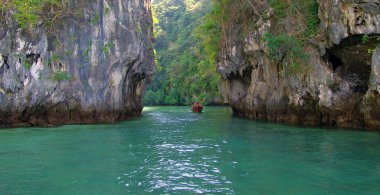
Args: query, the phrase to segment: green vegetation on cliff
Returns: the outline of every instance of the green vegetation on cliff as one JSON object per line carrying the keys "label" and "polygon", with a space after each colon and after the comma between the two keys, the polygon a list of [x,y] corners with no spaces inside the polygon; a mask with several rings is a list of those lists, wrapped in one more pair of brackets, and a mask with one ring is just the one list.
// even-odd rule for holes
{"label": "green vegetation on cliff", "polygon": [[156,39],[155,44],[157,63],[157,71],[152,83],[145,94],[145,105],[188,105],[195,101],[199,101],[205,104],[220,103],[221,99],[218,90],[219,75],[216,72],[216,68],[215,63],[219,30],[214,29],[214,35],[208,35],[203,32],[211,30],[217,25],[206,19],[210,9],[210,0],[157,0],[153,2],[153,13],[157,20],[155,20],[155,31]]}
{"label": "green vegetation on cliff", "polygon": [[[263,41],[266,45],[269,57],[276,63],[281,66],[292,72],[304,72],[307,68],[307,62],[308,56],[304,51],[304,47],[308,39],[316,35],[319,21],[318,16],[318,2],[315,0],[270,0],[259,3],[258,1],[248,0],[212,0],[212,10],[205,19],[204,24],[211,24],[209,30],[203,31],[206,37],[215,34],[213,42],[209,42],[206,47],[212,51],[211,55],[217,54],[219,49],[223,47],[229,47],[228,42],[230,33],[235,30],[230,28],[240,29],[234,33],[239,33],[240,37],[244,38],[247,33],[251,33],[257,29],[257,22],[274,18],[272,26],[263,38]],[[291,25],[291,28],[285,27]]]}
{"label": "green vegetation on cliff", "polygon": [[13,16],[19,25],[24,29],[32,27],[36,25],[40,22],[47,27],[49,31],[54,29],[50,26],[59,24],[64,18],[73,18],[79,15],[78,11],[73,4],[73,0],[12,0],[8,1],[0,1],[0,9],[3,17],[4,13],[3,10],[10,9],[14,10]]}

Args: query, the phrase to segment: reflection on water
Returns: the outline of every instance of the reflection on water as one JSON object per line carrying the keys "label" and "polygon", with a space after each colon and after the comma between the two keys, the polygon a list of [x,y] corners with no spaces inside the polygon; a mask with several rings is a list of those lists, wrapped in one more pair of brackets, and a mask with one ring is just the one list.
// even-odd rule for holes
{"label": "reflection on water", "polygon": [[45,129],[41,128],[13,129],[0,131],[0,194],[50,194],[54,193],[73,194],[139,194],[151,192],[158,194],[176,193],[269,194],[277,193],[284,194],[324,194],[371,193],[375,194],[380,192],[380,134],[375,132],[366,132],[296,127],[232,118],[229,108],[206,108],[203,114],[192,114],[187,107],[152,107],[144,109],[143,118],[112,125],[74,125]]}
{"label": "reflection on water", "polygon": [[[196,193],[214,193],[218,192],[225,193],[231,193],[234,191],[227,186],[232,183],[221,172],[218,166],[219,162],[217,153],[221,153],[220,144],[215,144],[215,140],[209,139],[191,137],[191,131],[200,131],[206,128],[198,126],[202,119],[202,115],[190,113],[187,109],[179,113],[177,109],[169,108],[163,112],[158,112],[149,108],[145,110],[144,117],[150,118],[153,126],[151,130],[156,132],[148,135],[150,142],[149,147],[150,151],[149,158],[144,159],[140,166],[137,170],[130,170],[130,172],[123,173],[123,176],[119,177],[120,184],[124,184],[130,193],[137,189],[148,192],[155,192],[168,193],[174,191],[180,191]],[[141,175],[145,175],[145,183],[134,179]]]}

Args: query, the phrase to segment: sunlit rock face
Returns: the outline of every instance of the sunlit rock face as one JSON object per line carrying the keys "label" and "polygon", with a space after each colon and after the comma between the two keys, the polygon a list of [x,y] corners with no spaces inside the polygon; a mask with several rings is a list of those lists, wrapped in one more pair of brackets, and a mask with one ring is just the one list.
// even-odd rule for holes
{"label": "sunlit rock face", "polygon": [[[226,100],[230,103],[235,115],[256,119],[301,124],[376,129],[380,130],[380,50],[379,46],[380,22],[380,9],[378,0],[318,0],[319,8],[318,14],[319,22],[317,35],[307,40],[304,50],[308,55],[307,68],[297,72],[290,72],[284,65],[280,67],[270,56],[264,40],[264,35],[269,32],[274,34],[285,33],[289,35],[297,33],[296,24],[300,21],[296,18],[285,17],[286,22],[283,28],[277,28],[278,18],[273,16],[273,9],[260,1],[253,1],[256,7],[263,15],[253,15],[256,22],[255,27],[247,33],[239,33],[236,22],[227,28],[218,60],[218,70],[223,78],[221,90]],[[368,41],[362,41],[365,34]]]}
{"label": "sunlit rock face", "polygon": [[154,71],[154,54],[152,44],[153,39],[150,0],[97,0],[91,1],[82,0],[74,2],[80,14],[72,18],[65,19],[62,24],[58,24],[53,31],[42,26],[27,30],[22,30],[14,20],[8,19],[0,24],[0,126],[48,125],[74,123],[113,122],[141,115],[142,108],[142,97],[147,83]]}

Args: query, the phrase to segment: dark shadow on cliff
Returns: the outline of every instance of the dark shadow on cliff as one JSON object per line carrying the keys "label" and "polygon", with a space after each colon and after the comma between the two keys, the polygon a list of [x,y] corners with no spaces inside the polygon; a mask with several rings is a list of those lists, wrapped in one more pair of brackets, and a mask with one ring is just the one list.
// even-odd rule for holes
{"label": "dark shadow on cliff", "polygon": [[363,40],[363,35],[355,35],[347,38],[343,39],[341,43],[327,50],[325,57],[334,72],[341,78],[348,81],[353,92],[364,95],[367,92],[371,69],[371,53],[369,52],[371,48],[376,48],[377,42],[370,40],[376,36],[371,34],[368,41]]}

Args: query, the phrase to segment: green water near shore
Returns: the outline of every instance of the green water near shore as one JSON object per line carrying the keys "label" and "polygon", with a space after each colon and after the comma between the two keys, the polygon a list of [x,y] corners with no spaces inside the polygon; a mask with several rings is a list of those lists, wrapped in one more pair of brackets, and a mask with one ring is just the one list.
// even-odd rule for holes
{"label": "green water near shore", "polygon": [[380,133],[375,132],[297,127],[249,120],[231,117],[231,109],[222,107],[206,107],[203,114],[190,113],[188,107],[151,107],[145,109],[143,117],[122,123],[107,125],[72,125],[49,128],[24,128],[0,130],[0,194],[141,194],[152,192],[156,194],[169,193],[186,194],[190,193],[259,194],[380,194]]}

